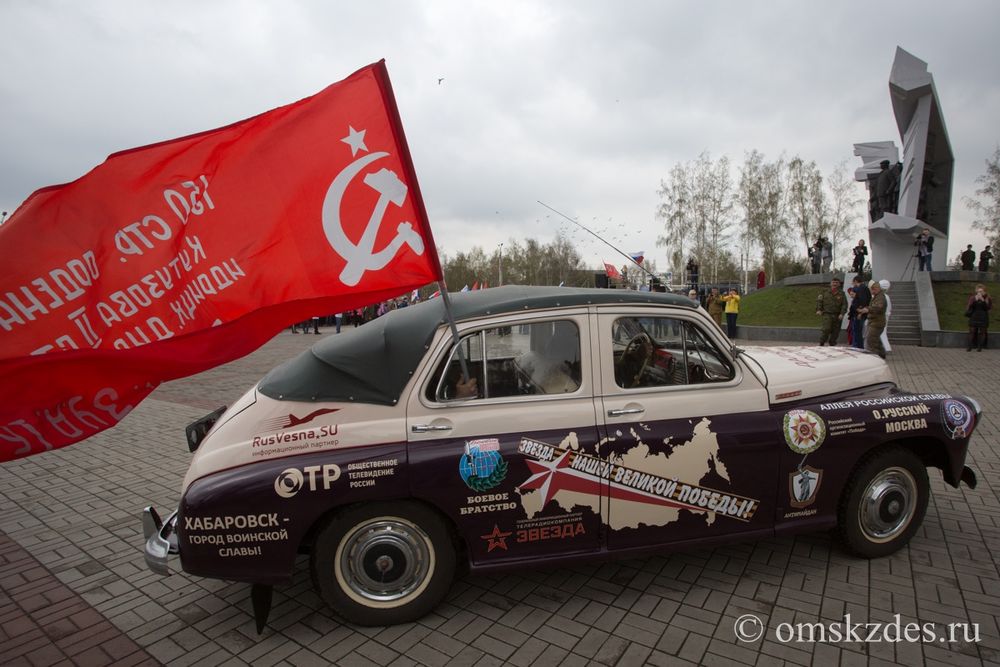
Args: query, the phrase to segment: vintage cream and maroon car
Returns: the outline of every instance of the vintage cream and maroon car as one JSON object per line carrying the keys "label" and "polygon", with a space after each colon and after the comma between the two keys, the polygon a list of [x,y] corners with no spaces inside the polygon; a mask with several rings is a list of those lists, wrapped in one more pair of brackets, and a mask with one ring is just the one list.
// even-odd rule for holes
{"label": "vintage cream and maroon car", "polygon": [[[460,345],[455,346],[440,298],[395,312],[326,340],[275,370],[226,410],[219,410],[187,428],[193,456],[178,510],[163,523],[149,507],[144,516],[147,562],[156,571],[168,574],[167,557],[176,552],[187,574],[251,582],[259,628],[266,619],[272,586],[290,581],[297,553],[308,552],[317,590],[336,612],[354,623],[380,625],[414,620],[430,611],[446,594],[458,567],[481,571],[715,545],[837,527],[848,549],[863,557],[883,556],[902,548],[917,531],[929,499],[928,467],[938,468],[949,485],[975,484],[975,475],[963,462],[981,409],[973,399],[939,393],[910,394],[895,387],[887,365],[876,356],[848,348],[769,347],[736,349],[700,308],[675,295],[607,290],[508,287],[453,295]],[[476,386],[474,395],[462,378],[462,355]]]}

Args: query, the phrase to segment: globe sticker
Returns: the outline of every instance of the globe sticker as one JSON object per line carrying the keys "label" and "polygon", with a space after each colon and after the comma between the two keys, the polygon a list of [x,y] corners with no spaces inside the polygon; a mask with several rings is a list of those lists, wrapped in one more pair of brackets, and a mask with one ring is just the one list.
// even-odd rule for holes
{"label": "globe sticker", "polygon": [[503,459],[499,451],[499,443],[497,439],[490,438],[469,441],[465,443],[464,451],[459,462],[459,474],[469,488],[478,492],[483,492],[494,488],[505,479],[508,469],[508,465]]}
{"label": "globe sticker", "polygon": [[783,422],[783,429],[786,442],[792,451],[802,455],[808,454],[819,448],[826,436],[826,427],[822,419],[815,413],[805,410],[793,410],[786,413]]}

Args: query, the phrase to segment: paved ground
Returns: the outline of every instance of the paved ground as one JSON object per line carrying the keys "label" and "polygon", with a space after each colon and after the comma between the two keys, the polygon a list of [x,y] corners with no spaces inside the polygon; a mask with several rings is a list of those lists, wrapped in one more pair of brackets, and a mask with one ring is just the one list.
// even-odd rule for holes
{"label": "paved ground", "polygon": [[[139,512],[146,503],[173,509],[188,459],[182,427],[218,405],[231,401],[272,366],[319,338],[285,332],[249,358],[160,388],[116,429],[69,448],[1,466],[0,475],[0,664],[156,664],[354,665],[535,664],[843,664],[1000,664],[1000,506],[994,481],[999,468],[1000,352],[898,347],[890,359],[900,384],[909,390],[941,390],[977,396],[987,411],[971,446],[971,464],[979,474],[979,489],[950,489],[932,472],[933,496],[923,528],[909,547],[891,558],[868,562],[850,557],[824,534],[570,569],[526,571],[502,576],[469,576],[455,583],[447,602],[419,623],[389,628],[356,628],[341,623],[315,596],[303,561],[291,586],[277,589],[269,626],[259,638],[252,622],[248,585],[152,574],[143,566]],[[782,622],[842,622],[849,613],[853,622],[905,623],[978,623],[979,642],[780,643],[773,634]],[[735,640],[734,621],[748,612],[758,615],[769,628],[765,639],[746,644]]]}

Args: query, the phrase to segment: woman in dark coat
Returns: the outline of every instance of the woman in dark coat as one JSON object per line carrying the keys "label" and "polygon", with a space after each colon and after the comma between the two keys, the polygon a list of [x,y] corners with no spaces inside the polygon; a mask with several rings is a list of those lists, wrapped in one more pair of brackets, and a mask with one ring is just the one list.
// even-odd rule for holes
{"label": "woman in dark coat", "polygon": [[978,284],[973,295],[969,297],[967,305],[966,314],[969,319],[969,335],[967,351],[971,351],[974,345],[977,349],[980,352],[987,343],[987,336],[989,320],[989,311],[992,307],[992,299],[987,293],[984,285]]}
{"label": "woman in dark coat", "polygon": [[857,274],[862,273],[868,252],[868,250],[863,239],[858,241],[858,245],[853,248],[854,257],[853,264],[853,272]]}

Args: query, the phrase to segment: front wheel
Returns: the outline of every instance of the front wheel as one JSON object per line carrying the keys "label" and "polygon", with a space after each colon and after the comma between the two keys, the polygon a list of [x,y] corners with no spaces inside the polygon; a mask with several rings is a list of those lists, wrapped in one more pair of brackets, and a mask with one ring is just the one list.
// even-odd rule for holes
{"label": "front wheel", "polygon": [[838,519],[841,536],[849,550],[862,557],[873,558],[889,555],[906,545],[918,529],[925,514],[929,498],[929,484],[925,464],[911,451],[900,448],[892,448],[876,454],[867,460],[855,471],[846,488],[839,508]]}
{"label": "front wheel", "polygon": [[447,594],[455,572],[455,553],[445,521],[431,510],[415,503],[381,503],[364,504],[348,508],[334,516],[319,532],[311,555],[311,569],[315,585],[322,598],[347,621],[360,625],[379,626],[415,621],[430,612]]}

